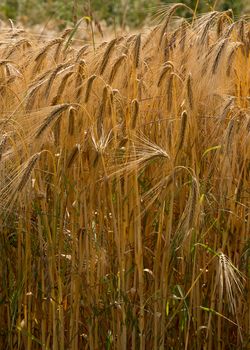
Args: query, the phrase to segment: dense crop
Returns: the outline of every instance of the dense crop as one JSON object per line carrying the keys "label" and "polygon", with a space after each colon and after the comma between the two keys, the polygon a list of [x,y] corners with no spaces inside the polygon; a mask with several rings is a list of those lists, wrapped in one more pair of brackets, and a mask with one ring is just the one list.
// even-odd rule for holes
{"label": "dense crop", "polygon": [[78,47],[72,44],[72,31],[67,30],[59,37],[50,41],[37,38],[19,28],[1,29],[0,38],[0,279],[0,349],[92,349],[248,349],[250,329],[250,265],[250,121],[249,102],[250,80],[250,25],[245,17],[234,23],[229,12],[212,12],[191,21],[173,17],[178,4],[164,11],[161,23],[142,34],[117,37],[96,47],[88,44]]}

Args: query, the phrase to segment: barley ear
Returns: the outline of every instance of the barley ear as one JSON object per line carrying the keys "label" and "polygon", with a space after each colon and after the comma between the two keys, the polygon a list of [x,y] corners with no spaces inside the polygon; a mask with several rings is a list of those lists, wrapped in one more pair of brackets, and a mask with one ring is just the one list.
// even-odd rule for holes
{"label": "barley ear", "polygon": [[98,77],[94,74],[95,75],[90,76],[87,82],[86,92],[85,93],[85,101],[83,102],[87,103],[89,99],[90,94],[94,80]]}
{"label": "barley ear", "polygon": [[132,102],[131,108],[132,107],[131,124],[131,128],[134,129],[135,129],[137,120],[138,119],[139,111],[139,103],[137,99],[134,99]]}
{"label": "barley ear", "polygon": [[116,43],[117,39],[116,38],[112,40],[111,40],[106,49],[104,53],[102,61],[100,65],[100,69],[99,72],[101,76],[104,72],[106,68],[108,63],[113,49]]}
{"label": "barley ear", "polygon": [[182,148],[184,143],[186,131],[187,123],[187,112],[185,110],[182,112],[181,119],[181,124],[179,136],[177,145],[177,149],[175,159],[176,159],[179,153],[179,152]]}
{"label": "barley ear", "polygon": [[127,55],[123,54],[114,62],[113,66],[110,73],[109,80],[109,84],[112,84],[116,76],[120,66],[121,66],[122,63],[125,58],[127,58]]}
{"label": "barley ear", "polygon": [[216,74],[216,73],[219,63],[220,60],[225,47],[227,42],[228,42],[228,39],[224,39],[220,44],[217,51],[215,59],[212,66],[212,74]]}
{"label": "barley ear", "polygon": [[7,135],[5,135],[7,134],[3,135],[0,143],[0,162],[2,158],[2,157],[7,141]]}
{"label": "barley ear", "polygon": [[193,96],[192,83],[192,79],[191,72],[188,76],[187,83],[187,98],[189,106],[192,111],[193,108]]}
{"label": "barley ear", "polygon": [[79,154],[80,152],[80,145],[78,144],[76,144],[71,151],[67,160],[67,163],[66,168],[68,168],[69,169],[72,165],[75,160]]}
{"label": "barley ear", "polygon": [[139,64],[140,55],[141,43],[141,34],[138,34],[135,41],[134,54],[134,64],[135,68],[138,68]]}
{"label": "barley ear", "polygon": [[174,5],[169,9],[169,10],[166,15],[165,21],[164,22],[162,26],[162,29],[160,35],[160,45],[162,42],[163,37],[166,32],[171,18],[174,13],[178,8],[183,7],[189,10],[191,10],[188,6],[182,3],[178,3]]}
{"label": "barley ear", "polygon": [[40,156],[40,153],[35,153],[30,159],[25,169],[24,170],[22,177],[21,177],[19,182],[17,186],[17,192],[21,192],[24,187],[28,181],[31,173],[35,166]]}
{"label": "barley ear", "polygon": [[175,75],[171,74],[169,79],[167,91],[167,110],[170,112],[172,108],[173,91],[174,76]]}
{"label": "barley ear", "polygon": [[68,103],[56,106],[43,122],[37,131],[35,135],[35,138],[39,138],[53,121],[54,121],[59,117],[60,117],[62,113],[70,107],[70,104],[66,104]]}

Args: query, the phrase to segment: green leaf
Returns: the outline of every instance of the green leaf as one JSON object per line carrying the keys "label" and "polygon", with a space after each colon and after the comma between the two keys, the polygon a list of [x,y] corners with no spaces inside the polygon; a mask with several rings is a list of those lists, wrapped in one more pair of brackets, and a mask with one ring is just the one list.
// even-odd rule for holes
{"label": "green leaf", "polygon": [[210,152],[214,150],[220,149],[221,147],[221,145],[216,145],[218,146],[214,146],[209,148],[203,153],[202,158],[204,157]]}
{"label": "green leaf", "polygon": [[90,17],[84,17],[82,18],[78,21],[70,34],[65,46],[64,51],[66,51],[68,47],[69,46],[72,39],[81,23],[84,19],[88,18]]}
{"label": "green leaf", "polygon": [[167,301],[166,306],[166,316],[170,315],[169,314],[169,301]]}

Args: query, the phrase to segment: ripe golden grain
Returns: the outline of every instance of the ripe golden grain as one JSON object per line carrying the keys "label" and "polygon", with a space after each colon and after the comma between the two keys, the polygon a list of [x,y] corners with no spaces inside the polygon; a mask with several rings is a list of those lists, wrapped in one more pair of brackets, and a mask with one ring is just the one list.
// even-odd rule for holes
{"label": "ripe golden grain", "polygon": [[127,57],[127,55],[123,54],[119,57],[118,58],[113,65],[110,73],[109,82],[110,86],[112,84],[118,72],[119,68],[120,66],[121,68],[122,63]]}
{"label": "ripe golden grain", "polygon": [[67,104],[62,104],[54,107],[50,114],[46,117],[41,125],[38,129],[35,134],[35,138],[39,138],[45,131],[48,127],[53,122],[58,118],[60,117],[63,112],[67,110],[70,106],[70,104],[69,104],[65,103]]}
{"label": "ripe golden grain", "polygon": [[141,41],[141,34],[138,34],[136,37],[134,49],[134,64],[135,68],[138,68],[140,57]]}
{"label": "ripe golden grain", "polygon": [[67,85],[69,78],[75,73],[72,71],[68,72],[67,72],[62,79],[57,91],[57,93],[53,99],[51,105],[57,105],[60,101],[64,92],[64,91],[67,86]]}
{"label": "ripe golden grain", "polygon": [[134,99],[131,104],[132,111],[131,118],[131,128],[132,130],[135,129],[138,118],[139,112],[139,104],[138,100]]}
{"label": "ripe golden grain", "polygon": [[21,192],[28,181],[30,177],[31,173],[35,166],[40,156],[40,153],[37,153],[33,155],[28,162],[21,177],[16,189],[18,191],[16,192]]}
{"label": "ripe golden grain", "polygon": [[117,41],[116,37],[115,39],[111,40],[106,49],[104,53],[103,58],[100,64],[99,73],[101,75],[103,74],[106,68],[111,56],[112,50],[113,50],[115,45]]}
{"label": "ripe golden grain", "polygon": [[95,74],[93,75],[92,76],[88,78],[86,89],[85,96],[85,103],[87,103],[89,99],[90,94],[94,80],[98,77]]}

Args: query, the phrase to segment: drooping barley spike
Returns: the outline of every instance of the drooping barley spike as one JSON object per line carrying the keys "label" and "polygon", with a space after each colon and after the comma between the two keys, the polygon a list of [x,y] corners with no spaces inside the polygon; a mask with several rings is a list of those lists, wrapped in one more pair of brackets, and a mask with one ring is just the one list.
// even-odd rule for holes
{"label": "drooping barley spike", "polygon": [[206,42],[206,39],[208,35],[209,29],[212,24],[214,19],[218,16],[218,12],[214,11],[208,15],[208,16],[204,24],[204,27],[200,37],[200,41],[202,45]]}
{"label": "drooping barley spike", "polygon": [[64,90],[67,85],[68,80],[70,77],[74,72],[72,71],[68,72],[67,72],[62,79],[62,80],[58,88],[56,96],[53,99],[51,105],[57,105],[60,100],[62,95],[63,95]]}
{"label": "drooping barley spike", "polygon": [[90,76],[87,82],[85,97],[85,101],[83,102],[87,103],[89,98],[92,87],[94,80],[98,77],[95,74],[91,76]]}
{"label": "drooping barley spike", "polygon": [[30,89],[31,89],[41,83],[43,83],[43,81],[47,80],[48,76],[53,72],[53,69],[49,69],[51,70],[47,70],[41,74],[37,77],[36,78],[36,79],[32,81],[30,85]]}
{"label": "drooping barley spike", "polygon": [[185,140],[186,131],[187,123],[187,113],[185,110],[182,112],[181,119],[181,124],[179,136],[177,145],[177,149],[175,159],[176,159],[179,152],[182,148]]}
{"label": "drooping barley spike", "polygon": [[219,64],[220,59],[228,41],[227,37],[226,39],[223,39],[219,46],[213,63],[212,68],[212,74],[216,74],[217,69]]}
{"label": "drooping barley spike", "polygon": [[6,56],[6,60],[7,59],[15,52],[17,52],[20,47],[23,46],[23,48],[28,47],[26,48],[30,48],[32,45],[30,41],[26,39],[20,39],[19,41],[15,42],[15,46],[14,44],[12,48],[11,48]]}
{"label": "drooping barley spike", "polygon": [[134,42],[134,38],[135,39],[137,35],[135,34],[133,34],[129,36],[126,41],[126,44],[130,44],[133,40]]}
{"label": "drooping barley spike", "polygon": [[5,146],[6,146],[7,140],[7,135],[5,135],[7,134],[3,135],[0,143],[0,161],[1,161]]}
{"label": "drooping barley spike", "polygon": [[55,78],[58,73],[62,69],[63,65],[64,64],[59,64],[52,72],[49,79],[48,80],[45,90],[45,98],[48,99],[48,97],[49,97],[52,85]]}
{"label": "drooping barley spike", "polygon": [[228,156],[232,147],[232,142],[233,132],[235,124],[235,120],[233,119],[231,120],[230,121],[227,129],[226,138],[226,152]]}
{"label": "drooping barley spike", "polygon": [[76,112],[75,108],[71,107],[69,109],[68,126],[68,131],[69,135],[73,136],[74,135],[75,127],[75,116]]}
{"label": "drooping barley spike", "polygon": [[167,141],[169,151],[170,150],[172,150],[172,143],[173,127],[172,122],[169,122],[167,128],[167,133],[166,131],[167,137]]}
{"label": "drooping barley spike", "polygon": [[77,75],[76,80],[76,88],[81,84],[85,77],[84,70],[85,70],[86,64],[85,60],[81,59],[80,58],[78,65]]}
{"label": "drooping barley spike", "polygon": [[226,116],[227,116],[230,109],[235,99],[234,97],[230,97],[228,101],[223,109],[222,113],[220,117],[220,120],[223,121],[225,120]]}
{"label": "drooping barley spike", "polygon": [[23,173],[17,186],[17,192],[21,192],[24,187],[28,181],[30,177],[30,175],[36,164],[40,156],[40,153],[35,153],[30,159],[25,168]]}
{"label": "drooping barley spike", "polygon": [[34,60],[37,61],[39,61],[44,54],[46,54],[47,50],[53,46],[62,42],[62,38],[58,38],[54,39],[45,45],[39,53],[35,58]]}
{"label": "drooping barley spike", "polygon": [[180,29],[181,28],[177,28],[173,33],[170,38],[169,43],[169,49],[171,50],[175,48],[176,44],[177,36]]}
{"label": "drooping barley spike", "polygon": [[66,39],[66,37],[74,30],[71,28],[67,28],[62,32],[61,37],[62,39]]}
{"label": "drooping barley spike", "polygon": [[103,128],[103,122],[105,113],[107,98],[108,98],[108,94],[109,86],[105,86],[103,89],[102,100],[100,106],[100,107],[97,118],[97,134],[99,138],[101,137]]}
{"label": "drooping barley spike", "polygon": [[56,106],[43,122],[37,131],[35,135],[35,138],[39,138],[44,132],[52,122],[54,122],[57,118],[61,116],[62,113],[70,107],[70,104],[66,103],[64,104],[63,104]]}
{"label": "drooping barley spike", "polygon": [[157,87],[160,87],[161,86],[165,76],[166,76],[168,72],[169,72],[173,69],[173,65],[168,62],[163,66],[163,68],[162,69],[157,83]]}
{"label": "drooping barley spike", "polygon": [[189,106],[192,111],[193,108],[193,98],[192,79],[191,72],[188,76],[187,83],[187,98]]}
{"label": "drooping barley spike", "polygon": [[243,19],[241,19],[238,23],[239,28],[238,31],[238,36],[239,40],[243,43],[245,42],[245,23]]}
{"label": "drooping barley spike", "polygon": [[127,58],[127,55],[123,54],[115,61],[111,70],[109,80],[109,84],[112,84],[116,76],[120,66],[121,66],[122,62]]}
{"label": "drooping barley spike", "polygon": [[183,19],[181,26],[181,36],[180,43],[181,51],[184,52],[185,48],[186,41],[187,35],[187,22],[184,20]]}
{"label": "drooping barley spike", "polygon": [[156,25],[150,32],[147,36],[145,41],[144,42],[142,49],[144,50],[147,46],[148,44],[152,42],[152,39],[156,34],[160,28],[160,25]]}
{"label": "drooping barley spike", "polygon": [[166,17],[164,22],[162,26],[162,29],[160,35],[160,40],[159,44],[163,43],[162,42],[163,37],[166,32],[171,18],[174,13],[178,8],[183,7],[189,10],[191,9],[183,3],[178,3],[174,5],[173,5],[166,14]]}
{"label": "drooping barley spike", "polygon": [[233,62],[238,48],[244,45],[243,44],[243,43],[236,42],[231,49],[227,59],[227,61],[226,68],[227,66],[226,72],[227,76],[230,76],[232,67],[233,66]]}
{"label": "drooping barley spike", "polygon": [[134,99],[131,104],[132,109],[131,118],[131,128],[132,130],[135,129],[139,113],[139,103],[137,99]]}
{"label": "drooping barley spike", "polygon": [[166,34],[164,34],[164,42],[162,46],[163,46],[164,54],[164,61],[170,60],[169,59],[170,55],[170,51],[169,42],[168,35]]}
{"label": "drooping barley spike", "polygon": [[54,124],[52,130],[53,128],[54,142],[55,146],[59,146],[61,133],[61,118],[57,118]]}
{"label": "drooping barley spike", "polygon": [[77,63],[81,58],[83,54],[84,55],[89,48],[89,47],[88,43],[87,45],[85,45],[80,49],[79,50],[77,54],[76,59]]}
{"label": "drooping barley spike", "polygon": [[97,50],[97,51],[101,51],[101,49],[107,46],[108,46],[109,41],[108,43],[108,41],[104,41],[98,45]]}
{"label": "drooping barley spike", "polygon": [[218,20],[216,26],[217,24],[216,29],[217,37],[218,41],[220,39],[223,32],[225,22],[225,18],[224,16],[220,16]]}
{"label": "drooping barley spike", "polygon": [[79,62],[77,74],[75,88],[76,86],[76,91],[77,91],[76,95],[77,101],[79,101],[83,87],[82,84],[85,78],[85,69],[86,63],[85,61],[81,59]]}
{"label": "drooping barley spike", "polygon": [[228,27],[223,37],[225,38],[229,38],[235,27],[235,23],[233,23],[229,26]]}
{"label": "drooping barley spike", "polygon": [[54,57],[55,62],[58,62],[60,57],[61,49],[62,51],[63,40],[59,43],[58,44],[55,50]]}
{"label": "drooping barley spike", "polygon": [[138,87],[137,96],[138,101],[141,101],[142,100],[143,92],[144,91],[146,91],[146,86],[144,81],[142,80],[144,79],[137,79],[138,83]]}
{"label": "drooping barley spike", "polygon": [[138,68],[139,64],[140,57],[141,41],[141,34],[138,34],[135,41],[134,51],[134,55],[133,60],[134,58],[134,64],[135,68]]}
{"label": "drooping barley spike", "polygon": [[28,92],[26,106],[26,110],[29,111],[31,110],[34,104],[36,95],[37,95],[37,93],[41,87],[42,86],[42,82],[37,85],[31,88]]}
{"label": "drooping barley spike", "polygon": [[68,157],[67,162],[66,168],[68,168],[69,169],[72,165],[79,154],[80,152],[80,145],[78,144],[76,144],[71,151]]}
{"label": "drooping barley spike", "polygon": [[169,79],[167,91],[167,110],[170,112],[172,108],[173,91],[174,76],[175,75],[171,74]]}
{"label": "drooping barley spike", "polygon": [[35,58],[34,60],[36,63],[33,70],[34,75],[39,69],[42,63],[43,59],[47,54],[47,52],[52,46],[60,44],[63,40],[62,38],[56,38],[43,47],[43,48]]}
{"label": "drooping barley spike", "polygon": [[106,68],[108,63],[111,56],[112,50],[113,50],[115,45],[117,41],[116,37],[115,39],[111,40],[106,49],[104,53],[102,61],[100,65],[100,69],[99,72],[101,76],[104,72]]}

